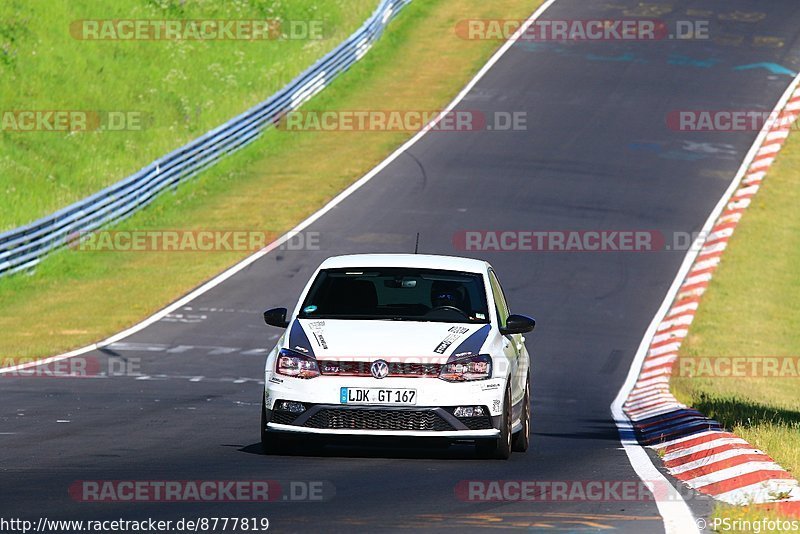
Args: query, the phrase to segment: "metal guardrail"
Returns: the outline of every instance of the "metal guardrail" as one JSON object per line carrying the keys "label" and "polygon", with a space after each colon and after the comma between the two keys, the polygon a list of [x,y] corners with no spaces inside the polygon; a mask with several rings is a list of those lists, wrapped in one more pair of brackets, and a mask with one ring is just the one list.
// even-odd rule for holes
{"label": "metal guardrail", "polygon": [[29,224],[0,234],[0,276],[32,268],[47,254],[67,244],[72,237],[120,221],[146,206],[164,191],[188,180],[223,157],[240,149],[252,142],[286,113],[296,109],[320,91],[364,56],[396,14],[412,0],[382,0],[378,7],[364,24],[345,41],[271,97],[209,132],[153,162],[139,171],[95,194]]}

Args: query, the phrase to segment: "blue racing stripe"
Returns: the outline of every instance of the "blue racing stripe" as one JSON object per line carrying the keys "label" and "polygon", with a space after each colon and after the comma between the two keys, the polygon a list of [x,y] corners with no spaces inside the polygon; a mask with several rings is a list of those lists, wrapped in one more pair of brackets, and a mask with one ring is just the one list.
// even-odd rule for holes
{"label": "blue racing stripe", "polygon": [[453,351],[452,355],[469,353],[478,354],[482,346],[486,340],[491,329],[491,325],[487,324],[475,332],[466,339]]}
{"label": "blue racing stripe", "polygon": [[298,320],[295,320],[292,324],[289,336],[289,341],[288,348],[310,356],[314,356],[314,352],[311,344],[307,336]]}

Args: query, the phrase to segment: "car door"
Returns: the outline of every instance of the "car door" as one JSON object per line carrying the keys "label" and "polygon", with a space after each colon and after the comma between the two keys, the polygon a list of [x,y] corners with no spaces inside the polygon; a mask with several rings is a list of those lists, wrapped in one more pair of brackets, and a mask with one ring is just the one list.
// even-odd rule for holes
{"label": "car door", "polygon": [[[521,383],[521,375],[524,375],[524,369],[520,367],[521,361],[521,354],[522,342],[521,335],[505,335],[503,341],[503,352],[511,367],[510,372],[512,391],[512,402],[516,403],[521,399],[524,394],[524,379]],[[493,270],[489,270],[489,277],[496,311],[498,319],[499,326],[503,328],[510,313],[508,307],[505,297],[498,279]]]}

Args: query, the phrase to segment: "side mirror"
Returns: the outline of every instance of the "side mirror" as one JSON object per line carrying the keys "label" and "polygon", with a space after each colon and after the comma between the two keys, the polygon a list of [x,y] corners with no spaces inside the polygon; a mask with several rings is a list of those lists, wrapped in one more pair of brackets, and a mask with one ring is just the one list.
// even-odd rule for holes
{"label": "side mirror", "polygon": [[501,328],[500,329],[501,334],[506,335],[527,333],[533,330],[536,324],[535,320],[529,317],[522,315],[509,315],[506,321],[506,326]]}
{"label": "side mirror", "polygon": [[289,323],[286,318],[288,311],[286,308],[275,308],[265,311],[263,315],[265,323],[268,325],[277,327],[284,328],[288,327]]}

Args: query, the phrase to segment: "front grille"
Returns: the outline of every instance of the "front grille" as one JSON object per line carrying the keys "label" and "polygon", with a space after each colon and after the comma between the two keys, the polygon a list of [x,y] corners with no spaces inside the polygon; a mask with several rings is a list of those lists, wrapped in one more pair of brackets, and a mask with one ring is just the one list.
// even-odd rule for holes
{"label": "front grille", "polygon": [[[319,362],[320,371],[322,375],[372,377],[370,368],[373,362],[360,362],[338,361],[329,360]],[[435,363],[418,363],[390,362],[388,364],[389,370],[388,377],[406,377],[410,378],[419,377],[438,377],[441,371],[442,365]]]}
{"label": "front grille", "polygon": [[482,430],[489,429],[493,428],[492,421],[490,416],[481,416],[479,417],[470,417],[458,418],[460,422],[461,422],[471,430]]}
{"label": "front grille", "polygon": [[271,422],[279,424],[284,424],[288,425],[293,423],[298,416],[298,414],[289,412],[281,411],[274,411],[272,415]]}
{"label": "front grille", "polygon": [[308,420],[304,426],[322,429],[373,430],[420,431],[450,431],[454,428],[434,412],[429,410],[392,410],[370,409],[322,409]]}

